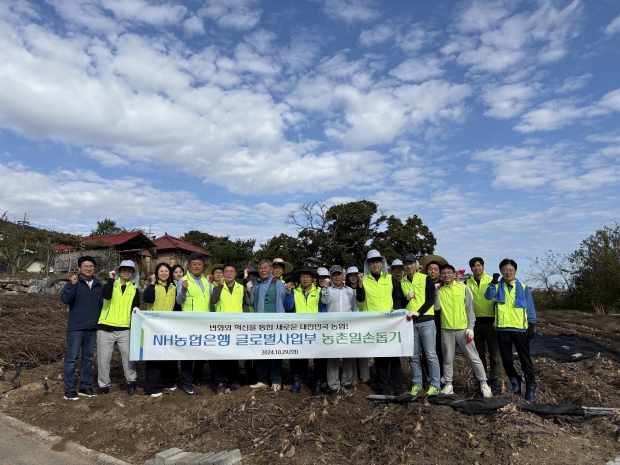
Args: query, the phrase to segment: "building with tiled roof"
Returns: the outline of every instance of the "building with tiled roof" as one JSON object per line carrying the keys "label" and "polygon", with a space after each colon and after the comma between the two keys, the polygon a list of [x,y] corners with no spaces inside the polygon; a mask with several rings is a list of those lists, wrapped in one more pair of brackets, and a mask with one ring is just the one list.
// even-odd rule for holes
{"label": "building with tiled roof", "polygon": [[188,258],[191,253],[199,253],[204,255],[207,259],[205,264],[209,265],[211,261],[211,253],[184,240],[183,239],[168,235],[167,232],[162,236],[155,239],[158,258],[158,263],[163,262],[167,263],[172,266],[172,265],[179,264],[185,268],[187,268]]}

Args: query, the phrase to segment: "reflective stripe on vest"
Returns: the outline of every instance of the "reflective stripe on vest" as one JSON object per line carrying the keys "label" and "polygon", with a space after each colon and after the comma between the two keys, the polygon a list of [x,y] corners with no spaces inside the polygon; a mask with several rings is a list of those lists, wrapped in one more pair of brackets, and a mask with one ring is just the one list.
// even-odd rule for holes
{"label": "reflective stripe on vest", "polygon": [[[426,301],[426,282],[427,276],[419,272],[416,272],[413,277],[413,281],[409,280],[408,275],[405,275],[400,282],[405,299],[410,292],[415,292],[415,297],[408,301],[406,308],[408,311],[417,312]],[[432,305],[423,316],[434,316],[434,305]]]}
{"label": "reflective stripe on vest", "polygon": [[392,276],[387,274],[381,273],[380,277],[378,281],[371,275],[364,279],[363,284],[366,296],[365,301],[367,311],[389,311],[393,309],[393,304],[392,293],[393,289]]}
{"label": "reflective stripe on vest", "polygon": [[316,285],[312,284],[310,291],[307,296],[304,293],[300,286],[293,291],[294,295],[295,305],[295,313],[318,313],[319,308],[320,294],[320,289]]}
{"label": "reflective stripe on vest", "polygon": [[468,328],[468,321],[467,312],[465,304],[466,290],[466,286],[455,281],[450,285],[443,285],[439,292],[439,298],[441,306],[441,328],[449,330],[460,330]]}
{"label": "reflective stripe on vest", "polygon": [[155,286],[155,300],[153,303],[147,304],[147,310],[166,311],[173,311],[176,299],[176,286],[172,283],[169,285],[167,291],[164,285],[163,286],[159,280]]}
{"label": "reflective stripe on vest", "polygon": [[478,284],[473,276],[468,279],[466,283],[473,296],[473,303],[476,317],[495,317],[493,301],[485,299],[484,295],[488,287],[492,280],[492,277],[485,273],[483,273]]}
{"label": "reflective stripe on vest", "polygon": [[[505,292],[505,303],[495,302],[495,328],[505,328],[528,329],[527,308],[519,308],[514,306],[515,296],[515,286],[513,285],[511,290],[508,289],[508,285],[504,282]],[[526,288],[525,284],[521,283],[524,290]],[[496,285],[496,290],[499,285]]]}
{"label": "reflective stripe on vest", "polygon": [[200,278],[204,288],[204,292],[195,281],[193,275],[192,277],[189,272],[182,278],[188,282],[188,286],[186,294],[186,299],[182,307],[182,311],[193,312],[210,312],[210,298],[211,286],[209,281],[201,274]]}
{"label": "reflective stripe on vest", "polygon": [[243,313],[243,306],[244,290],[243,286],[236,282],[234,282],[232,293],[226,283],[224,283],[220,296],[220,300],[215,305],[216,312],[233,313]]}
{"label": "reflective stripe on vest", "polygon": [[115,281],[111,299],[105,299],[100,317],[98,323],[109,326],[129,328],[131,321],[132,305],[134,297],[136,293],[136,289],[131,281],[127,282],[124,294],[121,289],[120,279]]}

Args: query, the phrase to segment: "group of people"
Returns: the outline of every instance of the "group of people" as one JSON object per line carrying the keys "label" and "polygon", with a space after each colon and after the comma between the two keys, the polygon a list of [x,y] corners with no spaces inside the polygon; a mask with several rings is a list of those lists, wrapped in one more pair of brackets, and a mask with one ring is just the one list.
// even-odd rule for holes
{"label": "group of people", "polygon": [[[282,275],[290,274],[292,266],[280,259],[259,261],[256,269],[248,266],[240,280],[234,263],[216,264],[205,270],[205,256],[195,253],[189,256],[187,272],[179,265],[158,264],[142,296],[148,310],[196,312],[308,313],[406,310],[414,332],[413,356],[409,360],[413,376],[411,396],[421,395],[427,379],[426,395],[453,394],[453,368],[456,345],[465,353],[473,369],[482,395],[488,397],[501,387],[500,359],[510,382],[507,392],[522,393],[522,379],[515,369],[512,346],[517,350],[525,380],[525,398],[535,404],[536,379],[529,351],[529,341],[535,334],[536,314],[530,289],[516,278],[517,263],[507,258],[499,263],[499,273],[487,274],[481,256],[470,259],[471,277],[462,283],[454,267],[439,257],[420,266],[418,257],[409,252],[389,268],[386,259],[376,250],[369,250],[362,271],[353,266],[348,268],[337,265],[316,270],[304,268],[285,280]],[[110,363],[114,343],[119,347],[129,396],[136,393],[136,362],[129,360],[131,314],[140,307],[139,271],[131,260],[122,261],[103,285],[95,276],[96,262],[91,256],[83,256],[78,261],[78,271],[63,288],[60,299],[70,307],[67,331],[67,354],[65,360],[65,399],[72,400],[97,395],[92,388],[92,364],[96,342],[99,394],[108,394],[110,387]],[[179,377],[177,361],[145,361],[144,392],[154,397],[162,396],[163,389],[179,389],[189,395],[197,395],[194,386],[203,384],[205,360],[183,360]],[[336,358],[314,359],[313,395],[322,395],[324,388],[334,395],[342,389],[353,390],[355,380],[370,381],[368,358],[344,358]],[[400,357],[374,357],[380,394],[402,395],[405,389]],[[279,391],[282,385],[282,359],[245,361],[246,373],[256,375],[251,388]],[[218,395],[241,387],[239,360],[211,360],[209,364]],[[290,359],[290,370],[293,380],[290,393],[298,394],[309,371],[309,359]],[[76,388],[75,371],[80,350],[80,388]]]}

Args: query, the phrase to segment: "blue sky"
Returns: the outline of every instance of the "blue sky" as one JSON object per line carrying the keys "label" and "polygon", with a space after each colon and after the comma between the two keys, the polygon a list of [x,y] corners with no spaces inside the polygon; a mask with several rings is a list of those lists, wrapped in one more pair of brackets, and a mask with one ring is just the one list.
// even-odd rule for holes
{"label": "blue sky", "polygon": [[301,203],[321,198],[329,204],[368,198],[402,219],[417,213],[438,237],[437,252],[464,269],[470,256],[481,255],[492,270],[503,257],[512,257],[527,270],[527,259],[548,251],[573,252],[585,238],[620,214],[620,3],[614,0],[461,1],[446,2],[350,0],[210,0],[175,2],[136,0],[0,1],[0,209],[20,218],[26,211],[32,223],[73,233],[89,233],[99,219],[110,216],[126,227],[178,234],[193,229],[262,241],[287,230],[286,215]]}

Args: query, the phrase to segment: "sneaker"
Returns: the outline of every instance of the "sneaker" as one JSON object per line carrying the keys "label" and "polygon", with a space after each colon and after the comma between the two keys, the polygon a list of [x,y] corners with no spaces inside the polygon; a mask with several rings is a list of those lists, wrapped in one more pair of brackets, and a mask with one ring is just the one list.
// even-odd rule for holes
{"label": "sneaker", "polygon": [[447,395],[451,395],[454,394],[453,388],[452,384],[446,384],[442,390],[441,389],[441,394]]}
{"label": "sneaker", "polygon": [[178,388],[175,386],[168,388],[170,391],[174,391]]}
{"label": "sneaker", "polygon": [[492,397],[492,391],[488,384],[485,382],[486,383],[481,383],[480,387],[483,397],[488,398]]}
{"label": "sneaker", "polygon": [[427,396],[435,396],[439,395],[440,391],[436,387],[430,386],[432,387],[429,387],[426,393]]}
{"label": "sneaker", "polygon": [[191,385],[181,385],[180,388],[181,391],[188,395],[192,396],[197,395],[197,392],[195,391]]}
{"label": "sneaker", "polygon": [[274,393],[280,391],[281,389],[281,384],[274,384],[276,383],[272,384],[271,389]]}
{"label": "sneaker", "polygon": [[330,390],[329,394],[332,395],[338,394],[340,390],[340,387],[336,388],[338,389],[330,389]]}
{"label": "sneaker", "polygon": [[162,392],[160,392],[156,393],[150,394],[150,397],[153,398],[157,398],[162,396],[163,395]]}
{"label": "sneaker", "polygon": [[344,385],[343,387],[348,390],[351,391],[355,390],[355,387],[351,384],[346,384],[348,385]]}
{"label": "sneaker", "polygon": [[250,387],[253,389],[261,389],[268,388],[269,386],[269,385],[259,381],[256,383],[251,385]]}
{"label": "sneaker", "polygon": [[241,385],[237,382],[233,382],[229,387],[231,391],[235,391],[236,390],[241,389]]}
{"label": "sneaker", "polygon": [[136,382],[131,382],[127,383],[127,389],[128,395],[132,396],[133,395],[136,393]]}
{"label": "sneaker", "polygon": [[64,397],[65,400],[70,400],[74,401],[79,400],[78,393],[77,395],[76,391],[66,391]]}
{"label": "sneaker", "polygon": [[100,395],[105,395],[109,394],[110,391],[109,386],[104,387],[100,388]]}
{"label": "sneaker", "polygon": [[84,389],[80,389],[78,393],[79,396],[89,397],[93,397],[97,395],[91,388],[88,388]]}
{"label": "sneaker", "polygon": [[415,385],[414,385],[411,390],[411,394],[412,396],[416,396],[420,394],[421,393],[423,389],[421,386]]}
{"label": "sneaker", "polygon": [[223,383],[219,383],[216,390],[216,395],[221,395],[225,394],[226,388],[224,384]]}
{"label": "sneaker", "polygon": [[501,389],[501,385],[497,379],[491,379],[487,381],[492,391],[499,390]]}

